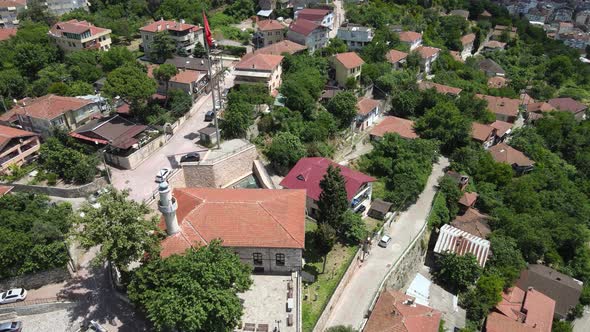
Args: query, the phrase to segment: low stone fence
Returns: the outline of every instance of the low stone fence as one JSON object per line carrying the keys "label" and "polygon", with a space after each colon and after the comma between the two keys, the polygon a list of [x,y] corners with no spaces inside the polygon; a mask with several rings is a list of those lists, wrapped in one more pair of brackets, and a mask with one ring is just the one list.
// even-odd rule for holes
{"label": "low stone fence", "polygon": [[34,289],[39,288],[48,284],[57,283],[70,279],[71,275],[67,267],[63,267],[61,268],[55,268],[39,272],[0,280],[0,289],[22,288],[29,289]]}
{"label": "low stone fence", "polygon": [[78,186],[56,187],[35,185],[31,185],[15,183],[7,183],[7,185],[14,187],[12,192],[24,192],[37,193],[52,196],[67,198],[86,197],[100,189],[106,187],[108,183],[105,177],[95,179],[93,182],[87,184]]}
{"label": "low stone fence", "polygon": [[108,153],[104,153],[105,161],[112,165],[116,166],[123,169],[134,169],[142,162],[146,159],[155,151],[161,147],[166,143],[167,139],[167,135],[161,135],[156,138],[150,142],[143,146],[138,150],[127,156],[119,156],[114,154]]}
{"label": "low stone fence", "polygon": [[66,309],[68,309],[73,307],[78,303],[69,301],[61,301],[56,298],[49,298],[47,299],[42,299],[31,301],[27,301],[4,305],[0,306],[0,315],[6,315],[15,314],[19,316],[33,315],[46,313]]}
{"label": "low stone fence", "polygon": [[254,160],[253,167],[253,172],[256,177],[260,182],[261,186],[265,189],[276,189],[274,185],[272,180],[267,172],[265,167],[263,163],[259,160]]}

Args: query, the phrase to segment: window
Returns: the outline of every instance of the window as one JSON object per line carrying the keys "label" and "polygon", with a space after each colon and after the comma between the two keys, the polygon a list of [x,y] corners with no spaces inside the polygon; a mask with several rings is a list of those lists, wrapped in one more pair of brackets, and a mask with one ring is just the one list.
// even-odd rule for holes
{"label": "window", "polygon": [[279,266],[284,266],[285,264],[285,255],[281,253],[277,253],[276,256],[276,265]]}
{"label": "window", "polygon": [[253,264],[256,265],[262,265],[262,254],[260,253],[253,253]]}

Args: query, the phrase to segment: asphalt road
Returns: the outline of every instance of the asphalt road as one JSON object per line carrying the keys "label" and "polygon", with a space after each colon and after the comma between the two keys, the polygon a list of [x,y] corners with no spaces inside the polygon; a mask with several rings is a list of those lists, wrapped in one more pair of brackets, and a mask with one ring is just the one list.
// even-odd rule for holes
{"label": "asphalt road", "polygon": [[[123,170],[110,167],[112,178],[112,185],[118,189],[130,189],[130,198],[140,201],[150,198],[157,187],[155,177],[158,171],[163,168],[177,168],[177,162],[183,154],[203,148],[196,144],[199,136],[198,130],[209,125],[209,122],[204,122],[204,117],[206,112],[213,109],[211,94],[201,98],[192,107],[199,110],[182,125],[178,132],[174,134],[164,146],[153,153],[134,170]],[[224,88],[232,87],[234,77],[231,73],[226,76],[224,84]]]}
{"label": "asphalt road", "polygon": [[384,232],[392,238],[391,245],[386,248],[382,248],[374,245],[369,256],[362,265],[355,273],[346,287],[338,302],[334,305],[334,309],[329,318],[326,327],[341,325],[349,325],[355,328],[359,328],[380,284],[385,277],[390,266],[396,261],[418,233],[426,221],[436,190],[438,179],[444,175],[444,168],[450,164],[446,158],[440,157],[438,163],[433,165],[433,170],[422,193],[415,204],[406,211],[401,213],[399,219],[388,228]]}

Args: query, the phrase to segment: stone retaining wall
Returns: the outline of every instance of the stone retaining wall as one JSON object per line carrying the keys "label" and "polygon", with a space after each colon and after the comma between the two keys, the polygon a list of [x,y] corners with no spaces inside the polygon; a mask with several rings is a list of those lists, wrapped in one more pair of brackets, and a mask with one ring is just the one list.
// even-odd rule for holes
{"label": "stone retaining wall", "polygon": [[0,289],[20,288],[31,289],[36,289],[48,284],[63,282],[71,277],[69,270],[65,267],[61,268],[55,268],[39,272],[0,280]]}
{"label": "stone retaining wall", "polygon": [[427,251],[430,232],[426,231],[425,230],[421,236],[400,260],[397,266],[389,276],[385,284],[385,288],[400,289],[404,287],[416,274],[424,263],[425,258]]}
{"label": "stone retaining wall", "polygon": [[37,193],[52,196],[67,198],[86,197],[100,189],[106,187],[108,183],[105,177],[95,179],[93,182],[84,185],[63,187],[55,187],[12,183],[6,184],[14,187],[12,191],[15,192],[24,192]]}

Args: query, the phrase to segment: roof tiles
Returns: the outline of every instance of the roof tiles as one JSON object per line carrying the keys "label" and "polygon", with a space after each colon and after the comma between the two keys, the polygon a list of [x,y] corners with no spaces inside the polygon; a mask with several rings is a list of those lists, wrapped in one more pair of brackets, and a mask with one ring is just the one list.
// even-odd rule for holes
{"label": "roof tiles", "polygon": [[342,64],[345,68],[350,69],[352,69],[361,66],[365,63],[356,52],[347,52],[345,53],[340,53],[335,55],[335,59]]}
{"label": "roof tiles", "polygon": [[380,123],[379,123],[371,130],[370,135],[379,137],[383,137],[387,133],[395,133],[399,135],[404,138],[413,139],[418,138],[418,136],[415,132],[414,127],[414,122],[411,120],[401,118],[393,116],[385,116]]}

